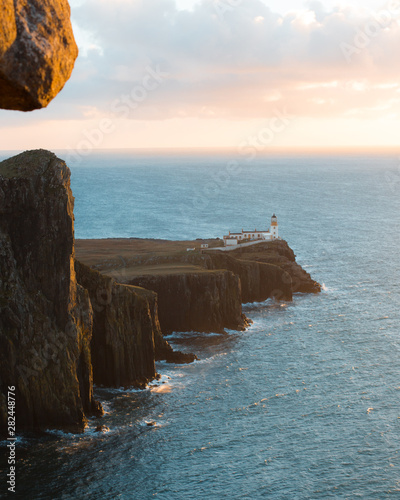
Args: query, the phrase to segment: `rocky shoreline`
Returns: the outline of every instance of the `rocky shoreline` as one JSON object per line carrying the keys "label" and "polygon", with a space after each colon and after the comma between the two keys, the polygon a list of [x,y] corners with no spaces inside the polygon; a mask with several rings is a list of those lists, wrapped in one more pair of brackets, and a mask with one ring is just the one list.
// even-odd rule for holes
{"label": "rocky shoreline", "polygon": [[[271,242],[226,253],[213,250],[186,252],[187,242],[165,242],[158,240],[74,240],[73,196],[70,187],[70,171],[64,162],[48,151],[38,150],[23,153],[0,163],[0,434],[6,434],[6,394],[9,386],[16,386],[18,406],[18,430],[34,430],[51,427],[82,431],[90,414],[102,415],[101,405],[93,398],[93,384],[109,387],[143,387],[156,377],[155,361],[162,360],[177,363],[193,362],[197,356],[174,351],[162,335],[174,331],[222,332],[226,329],[244,330],[251,322],[242,312],[242,303],[265,300],[270,297],[290,301],[294,292],[319,292],[321,287],[296,263],[294,253],[284,241]],[[221,242],[210,240],[215,247]]]}

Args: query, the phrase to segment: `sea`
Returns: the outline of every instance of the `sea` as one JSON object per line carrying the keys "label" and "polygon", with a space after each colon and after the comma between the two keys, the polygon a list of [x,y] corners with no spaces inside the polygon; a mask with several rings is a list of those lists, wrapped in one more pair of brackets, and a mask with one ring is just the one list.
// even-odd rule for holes
{"label": "sea", "polygon": [[[75,203],[75,233],[77,238],[157,238],[182,240],[221,237],[230,230],[268,229],[273,212],[278,218],[280,236],[287,241],[302,266],[323,286],[320,295],[295,294],[292,302],[268,301],[243,305],[245,313],[254,322],[245,332],[229,331],[223,333],[175,332],[167,338],[175,348],[196,354],[200,360],[188,365],[156,364],[162,379],[143,390],[95,388],[95,393],[107,412],[102,419],[91,419],[85,432],[79,435],[52,430],[39,435],[19,434],[17,444],[17,494],[4,494],[7,470],[5,442],[0,449],[2,498],[57,499],[211,500],[230,499],[400,499],[400,158],[395,154],[360,153],[324,154],[266,154],[246,157],[231,151],[173,151],[155,152],[126,150],[120,151],[97,151],[69,162]],[[94,432],[99,423],[105,426],[104,432]]]}

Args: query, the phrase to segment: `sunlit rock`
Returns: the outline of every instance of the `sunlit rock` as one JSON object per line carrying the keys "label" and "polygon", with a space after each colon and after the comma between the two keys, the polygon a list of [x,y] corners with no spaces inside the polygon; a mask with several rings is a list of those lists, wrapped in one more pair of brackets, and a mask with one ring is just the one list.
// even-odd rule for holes
{"label": "sunlit rock", "polygon": [[0,108],[27,111],[45,107],[61,90],[71,75],[78,52],[74,38],[70,20],[70,8],[67,0],[0,0],[1,16],[0,21]]}

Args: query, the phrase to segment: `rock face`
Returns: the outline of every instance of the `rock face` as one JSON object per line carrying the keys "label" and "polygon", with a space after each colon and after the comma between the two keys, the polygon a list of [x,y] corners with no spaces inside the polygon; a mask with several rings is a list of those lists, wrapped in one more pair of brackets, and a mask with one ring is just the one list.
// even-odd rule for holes
{"label": "rock face", "polygon": [[[241,303],[260,302],[272,297],[281,300],[292,300],[292,295],[297,292],[316,293],[321,290],[320,286],[295,260],[295,255],[286,242],[281,239],[235,250],[228,253],[220,251],[207,251],[202,254],[198,253],[140,258],[140,266],[148,265],[155,273],[129,278],[128,282],[155,291],[158,295],[160,323],[163,331],[221,331],[225,328],[242,329],[248,324],[248,320],[241,313]],[[199,268],[199,272],[168,274],[157,273],[157,266],[167,266],[171,267],[175,264],[178,270],[180,264],[190,264]]]}
{"label": "rock face", "polygon": [[176,353],[163,337],[158,319],[157,296],[153,291],[115,282],[113,278],[105,276],[75,261],[73,213],[74,200],[70,187],[70,172],[65,163],[48,151],[38,150],[23,153],[0,163],[0,434],[6,434],[6,396],[9,386],[15,386],[18,412],[18,430],[54,426],[78,431],[84,427],[87,414],[102,414],[101,406],[93,399],[93,377],[96,383],[107,386],[141,386],[156,377],[155,360],[162,359],[173,362],[190,362],[197,358],[193,354]]}
{"label": "rock face", "polygon": [[174,350],[169,343],[163,336],[159,320],[158,303],[158,297],[155,292],[139,287],[130,287],[141,291],[140,293],[145,294],[148,302],[154,330],[155,358],[156,361],[166,361],[169,363],[183,364],[190,363],[198,359],[196,355],[192,353],[182,353],[184,352]]}
{"label": "rock face", "polygon": [[42,426],[70,426],[75,429],[82,428],[85,422],[85,414],[101,412],[101,407],[93,398],[92,373],[90,346],[92,331],[93,314],[88,292],[77,284],[74,269],[73,198],[70,188],[70,172],[66,165],[54,155],[44,150],[26,152],[0,163],[0,391],[3,395],[0,399],[1,422],[4,427],[5,410],[4,399],[8,386],[15,386],[18,411],[18,429]]}
{"label": "rock face", "polygon": [[142,289],[118,284],[112,278],[103,276],[99,273],[76,261],[77,280],[89,293],[94,313],[94,320],[92,342],[92,357],[94,380],[96,384],[115,387],[126,386],[141,386],[145,384],[156,376],[155,365],[155,331],[159,325],[154,324],[147,295],[153,293]]}
{"label": "rock face", "polygon": [[83,287],[89,291],[94,313],[94,318],[92,344],[92,358],[94,378],[94,382],[99,385],[115,387],[126,386],[142,386],[156,377],[155,360],[164,360],[176,362],[190,362],[195,359],[195,355],[174,352],[168,342],[163,338],[158,318],[157,303],[157,297],[154,292],[138,287],[116,283],[113,278],[104,276],[81,263],[76,261],[77,280]]}
{"label": "rock face", "polygon": [[294,253],[284,239],[259,243],[253,246],[241,247],[229,252],[212,249],[188,252],[184,250],[200,244],[196,241],[187,242],[159,240],[143,240],[133,239],[83,240],[77,241],[78,255],[87,265],[95,267],[104,275],[114,276],[121,282],[143,287],[155,291],[158,295],[158,305],[161,325],[164,332],[189,330],[200,331],[220,331],[225,328],[242,329],[247,325],[246,318],[242,317],[241,303],[262,302],[272,297],[278,300],[291,300],[294,293],[318,293],[321,289],[320,285],[296,262]]}
{"label": "rock face", "polygon": [[163,332],[184,331],[221,332],[226,328],[243,330],[248,324],[248,320],[242,313],[242,303],[240,283],[238,276],[227,270],[211,271],[203,271],[199,269],[200,272],[142,276],[131,279],[130,284],[140,286],[156,292],[158,296],[159,314],[160,325]]}
{"label": "rock face", "polygon": [[17,29],[15,17],[14,6],[14,0],[2,0],[0,4],[2,14],[0,18],[0,60],[3,56],[11,46],[17,36]]}
{"label": "rock face", "polygon": [[28,111],[44,107],[59,93],[71,75],[78,52],[74,38],[70,21],[70,8],[67,0],[0,0],[1,15],[0,22],[0,108]]}
{"label": "rock face", "polygon": [[213,269],[227,269],[231,271],[240,278],[243,303],[254,302],[261,302],[271,297],[277,298],[279,300],[292,300],[292,278],[288,273],[278,266],[270,264],[264,263],[240,260],[232,257],[222,252],[211,252],[204,257],[204,262],[207,267]]}
{"label": "rock face", "polygon": [[265,263],[279,267],[289,275],[291,279],[291,289],[292,293],[318,293],[322,290],[320,284],[311,278],[310,274],[303,269],[296,261],[294,253],[285,240],[277,240],[247,247],[235,249],[234,251],[230,252],[230,256],[241,261],[251,261],[261,263]]}

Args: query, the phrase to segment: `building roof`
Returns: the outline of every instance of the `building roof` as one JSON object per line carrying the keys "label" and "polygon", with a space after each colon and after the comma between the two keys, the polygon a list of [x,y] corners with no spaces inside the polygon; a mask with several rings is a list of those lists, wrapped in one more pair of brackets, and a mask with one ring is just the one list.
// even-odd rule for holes
{"label": "building roof", "polygon": [[243,234],[270,234],[270,231],[268,230],[266,231],[244,231],[241,233],[234,233],[230,232],[229,235],[225,235],[226,238],[238,236],[243,236]]}
{"label": "building roof", "polygon": [[269,232],[269,228],[268,230],[242,230],[242,232],[229,232],[230,235],[241,235],[245,233],[267,233]]}
{"label": "building roof", "polygon": [[[243,231],[242,229],[242,233],[238,233],[238,234],[249,233],[266,233],[270,231],[268,230],[258,230],[252,231],[254,230],[248,231]],[[236,232],[235,234],[237,234]]]}

